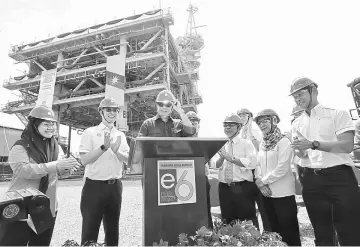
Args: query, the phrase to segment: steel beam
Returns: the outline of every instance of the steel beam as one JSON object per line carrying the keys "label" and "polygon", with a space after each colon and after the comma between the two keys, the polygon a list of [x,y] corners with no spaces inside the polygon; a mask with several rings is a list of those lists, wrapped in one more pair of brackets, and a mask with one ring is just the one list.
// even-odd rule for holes
{"label": "steel beam", "polygon": [[88,78],[91,80],[99,87],[103,87],[103,86],[99,81],[94,78]]}
{"label": "steel beam", "polygon": [[[106,58],[108,58],[108,56],[105,52],[105,51],[100,50],[97,46],[93,46],[94,50],[95,49],[100,53]],[[113,48],[109,50],[115,49]]]}
{"label": "steel beam", "polygon": [[46,69],[38,62],[34,59],[33,62],[40,68],[44,71],[47,71],[47,69]]}
{"label": "steel beam", "polygon": [[80,35],[73,38],[65,39],[55,42],[51,42],[40,47],[35,47],[20,51],[21,52],[10,53],[9,55],[11,58],[13,54],[25,55],[26,53],[35,52],[38,50],[42,50],[46,48],[55,47],[60,45],[64,45],[67,43],[73,43],[75,39],[76,40],[81,40],[104,33],[115,31],[119,32],[119,36],[127,33],[121,33],[120,29],[124,29],[133,27],[137,25],[140,25],[148,23],[152,21],[159,21],[164,18],[162,17],[164,16],[154,16],[156,17],[152,17],[140,20],[132,21],[132,22],[120,25],[115,25],[111,27],[97,31],[85,34]]}
{"label": "steel beam", "polygon": [[[66,76],[78,73],[86,72],[87,71],[106,68],[106,63],[105,63],[97,65],[91,66],[89,66],[84,68],[66,71],[59,71],[57,74],[57,78]],[[136,57],[126,58],[126,63],[130,63],[140,61],[158,58],[163,58],[167,60],[165,54],[161,52],[159,53],[149,54],[142,56]],[[32,83],[41,81],[40,80],[41,76],[37,76],[37,77],[31,79],[18,82],[17,82],[10,83],[2,86],[5,88],[11,90],[16,90],[21,88],[21,86]],[[34,85],[33,88],[39,87],[39,83],[38,85]]]}
{"label": "steel beam", "polygon": [[85,49],[81,52],[81,53],[74,61],[71,65],[75,65],[81,58],[82,57],[83,57],[88,50],[88,48],[87,48]]}
{"label": "steel beam", "polygon": [[163,30],[162,29],[160,30],[149,40],[148,41],[140,50],[145,50],[156,38],[160,35]]}
{"label": "steel beam", "polygon": [[76,87],[73,91],[74,92],[75,92],[85,83],[87,79],[85,79],[81,81]]}
{"label": "steel beam", "polygon": [[[75,97],[63,99],[54,100],[53,102],[53,106],[56,105],[71,104],[71,107],[76,107],[80,106],[93,105],[97,104],[101,99],[105,97],[105,93],[98,93],[100,94],[87,95],[85,96]],[[157,84],[139,87],[127,89],[125,90],[125,94],[134,94],[147,91],[166,89],[166,85],[162,83],[161,84]],[[36,105],[34,104],[30,104],[32,105],[20,106],[15,108],[7,109],[3,109],[3,111],[11,114],[12,113],[22,112],[31,110]]]}
{"label": "steel beam", "polygon": [[144,79],[147,80],[148,80],[152,78],[158,71],[164,67],[166,63],[163,63],[161,64],[153,71]]}

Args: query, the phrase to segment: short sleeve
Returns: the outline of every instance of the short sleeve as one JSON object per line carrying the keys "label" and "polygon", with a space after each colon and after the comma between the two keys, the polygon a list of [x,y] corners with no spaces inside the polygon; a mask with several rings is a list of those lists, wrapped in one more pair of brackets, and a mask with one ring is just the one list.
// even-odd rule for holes
{"label": "short sleeve", "polygon": [[341,110],[336,113],[334,121],[335,123],[335,131],[336,135],[339,135],[348,131],[354,131],[355,129],[355,128],[349,113],[346,111]]}
{"label": "short sleeve", "polygon": [[148,136],[148,120],[145,120],[142,124],[138,133],[138,137],[147,136]]}
{"label": "short sleeve", "polygon": [[129,153],[130,149],[128,144],[127,141],[125,134],[122,132],[120,132],[121,140],[121,144],[119,150],[120,152],[125,153]]}
{"label": "short sleeve", "polygon": [[79,153],[87,153],[93,150],[92,143],[92,136],[90,131],[88,130],[90,129],[86,129],[83,133],[81,139],[79,149]]}

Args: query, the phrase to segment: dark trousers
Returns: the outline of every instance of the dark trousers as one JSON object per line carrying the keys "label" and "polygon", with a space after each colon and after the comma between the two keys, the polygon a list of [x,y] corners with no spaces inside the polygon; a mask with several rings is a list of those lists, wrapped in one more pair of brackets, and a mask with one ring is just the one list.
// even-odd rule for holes
{"label": "dark trousers", "polygon": [[269,219],[268,218],[265,207],[264,206],[263,197],[259,189],[256,186],[257,192],[257,194],[255,198],[258,209],[261,217],[264,231],[271,232],[272,232],[272,230]]}
{"label": "dark trousers", "polygon": [[50,246],[51,241],[53,233],[54,227],[47,230],[38,235],[28,226],[27,222],[23,221],[17,221],[12,223],[6,224],[0,224],[0,246]]}
{"label": "dark trousers", "polygon": [[311,223],[314,229],[315,237],[315,245],[320,246],[326,245],[328,246],[335,245],[334,238],[334,227],[340,244],[340,245],[351,246],[360,246],[360,236],[359,232],[360,222],[360,195],[356,178],[351,167],[344,165],[326,169],[319,171],[315,171],[312,169],[306,168],[303,175],[303,197]]}
{"label": "dark trousers", "polygon": [[105,234],[105,244],[108,246],[118,246],[119,234],[119,222],[122,198],[122,185],[121,180],[116,180],[117,182],[113,184],[109,184],[102,181],[90,180],[87,177],[82,192],[80,206],[82,217],[82,228],[81,245],[85,244],[86,242],[93,241],[97,242],[101,222],[103,219],[103,223]]}
{"label": "dark trousers", "polygon": [[211,208],[210,191],[211,188],[208,177],[206,175],[206,182],[207,204],[208,221],[208,226],[211,230],[213,227],[213,223],[211,213]]}
{"label": "dark trousers", "polygon": [[301,246],[300,236],[299,229],[299,225],[297,217],[297,207],[296,203],[295,196],[289,196],[278,198],[271,198],[263,196],[263,200],[265,209],[270,222],[271,227],[273,231],[279,233],[281,236],[283,241],[287,243],[287,245],[292,246]]}
{"label": "dark trousers", "polygon": [[240,182],[236,182],[229,185],[225,183],[219,183],[219,196],[220,206],[222,218],[225,223],[229,223],[234,220],[242,220],[240,221],[248,220],[252,220],[254,225],[259,229],[259,224],[256,216],[255,199],[257,191],[256,190],[256,186],[254,182],[244,181]]}

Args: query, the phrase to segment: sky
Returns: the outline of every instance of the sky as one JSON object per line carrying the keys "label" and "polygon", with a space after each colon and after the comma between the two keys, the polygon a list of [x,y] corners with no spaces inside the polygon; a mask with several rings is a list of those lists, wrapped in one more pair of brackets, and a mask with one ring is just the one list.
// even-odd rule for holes
{"label": "sky", "polygon": [[[207,25],[197,30],[204,38],[205,46],[201,53],[200,80],[197,85],[205,103],[197,106],[201,120],[200,136],[209,137],[224,137],[222,125],[225,116],[242,108],[248,108],[255,114],[264,108],[272,108],[281,116],[280,128],[284,131],[290,128],[290,114],[295,101],[288,96],[291,82],[299,76],[309,77],[319,85],[319,102],[329,107],[347,110],[355,107],[350,89],[346,85],[360,75],[360,61],[356,61],[360,54],[360,23],[357,19],[360,1],[320,1],[283,1],[203,0],[193,0],[191,3],[199,8],[195,16],[197,26]],[[10,44],[25,43],[47,38],[61,33],[123,17],[141,13],[158,8],[160,4],[162,8],[170,7],[174,18],[174,24],[170,29],[174,37],[185,34],[188,14],[186,10],[191,1],[167,0],[136,0],[128,1],[102,0],[100,4],[93,4],[89,1],[81,0],[14,0],[3,2],[0,11],[0,83],[11,75],[21,75],[22,65],[14,65],[8,54]],[[0,105],[17,98],[14,93],[0,87]],[[60,134],[66,135],[67,130],[63,129]]]}

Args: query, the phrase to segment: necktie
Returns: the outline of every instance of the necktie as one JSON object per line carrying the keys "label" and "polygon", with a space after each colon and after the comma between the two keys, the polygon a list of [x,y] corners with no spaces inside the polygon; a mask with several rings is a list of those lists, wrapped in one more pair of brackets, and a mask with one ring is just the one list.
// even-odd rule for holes
{"label": "necktie", "polygon": [[[225,172],[225,182],[228,183],[229,183],[233,182],[233,164],[229,162],[226,163]],[[229,142],[228,151],[231,156],[233,155],[233,149],[232,140],[229,140]]]}

